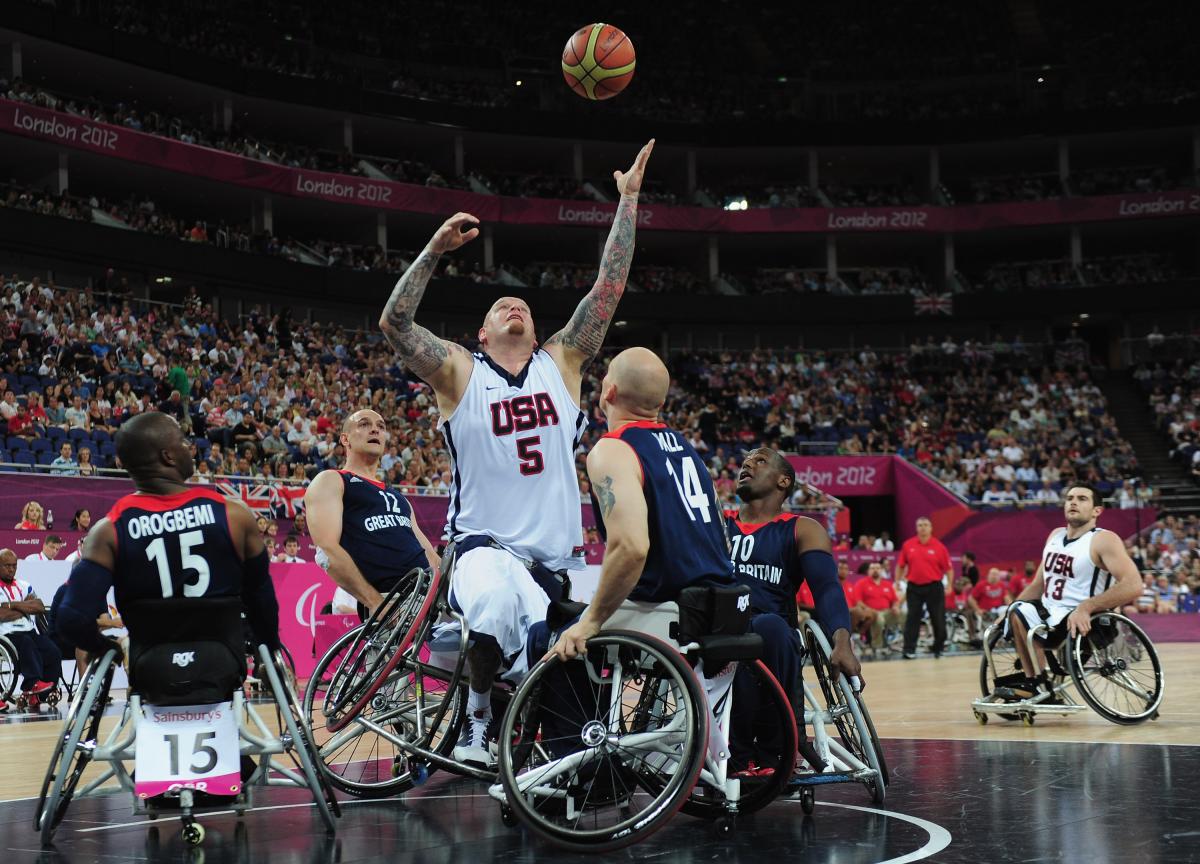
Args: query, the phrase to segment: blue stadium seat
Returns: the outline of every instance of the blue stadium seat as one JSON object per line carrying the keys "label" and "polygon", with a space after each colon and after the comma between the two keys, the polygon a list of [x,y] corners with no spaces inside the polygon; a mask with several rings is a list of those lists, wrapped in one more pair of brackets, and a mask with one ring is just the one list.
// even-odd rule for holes
{"label": "blue stadium seat", "polygon": [[40,381],[36,376],[22,375],[19,379],[20,384],[27,392],[31,391],[36,392],[40,391],[42,385]]}
{"label": "blue stadium seat", "polygon": [[47,451],[37,453],[37,464],[47,466],[51,464],[57,456],[52,452]]}
{"label": "blue stadium seat", "polygon": [[1187,593],[1179,595],[1178,607],[1180,612],[1184,612],[1195,613],[1200,612],[1200,594]]}
{"label": "blue stadium seat", "polygon": [[68,435],[69,439],[73,442],[85,441],[90,440],[89,432],[84,429],[74,428],[69,430]]}
{"label": "blue stadium seat", "polygon": [[46,437],[53,442],[57,443],[66,439],[66,431],[59,427],[55,426],[52,426],[46,429]]}
{"label": "blue stadium seat", "polygon": [[36,463],[36,459],[32,451],[25,449],[12,452],[12,462],[31,466]]}
{"label": "blue stadium seat", "polygon": [[22,438],[15,436],[8,436],[6,442],[6,449],[10,451],[27,450],[28,446]]}
{"label": "blue stadium seat", "polygon": [[101,430],[94,430],[91,436],[92,440],[98,445],[112,441],[111,436],[107,431]]}
{"label": "blue stadium seat", "polygon": [[110,442],[99,445],[98,455],[106,458],[115,456],[116,451],[115,444]]}
{"label": "blue stadium seat", "polygon": [[11,461],[10,454],[5,450],[0,447],[0,463],[8,463]]}
{"label": "blue stadium seat", "polygon": [[37,438],[32,441],[29,447],[34,453],[48,452],[52,451],[51,443],[48,439],[42,438]]}

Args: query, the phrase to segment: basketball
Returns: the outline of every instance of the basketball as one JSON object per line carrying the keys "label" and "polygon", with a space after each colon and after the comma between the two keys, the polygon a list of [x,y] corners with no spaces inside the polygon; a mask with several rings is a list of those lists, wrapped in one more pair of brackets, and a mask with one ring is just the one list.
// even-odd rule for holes
{"label": "basketball", "polygon": [[623,31],[610,24],[597,23],[581,28],[571,36],[564,49],[562,60],[563,78],[576,94],[590,100],[605,100],[617,95],[626,88],[633,78],[636,61],[633,44]]}

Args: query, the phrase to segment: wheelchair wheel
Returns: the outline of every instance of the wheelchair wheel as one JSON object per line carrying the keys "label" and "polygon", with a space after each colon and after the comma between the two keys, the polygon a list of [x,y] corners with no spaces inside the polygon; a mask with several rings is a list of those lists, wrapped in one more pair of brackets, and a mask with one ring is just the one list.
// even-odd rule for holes
{"label": "wheelchair wheel", "polygon": [[15,648],[9,640],[0,636],[0,699],[10,701],[15,690],[18,676],[18,658]]}
{"label": "wheelchair wheel", "polygon": [[1124,725],[1137,724],[1155,716],[1163,698],[1164,680],[1158,656],[1146,633],[1133,621],[1121,614],[1108,612],[1092,615],[1090,632],[1085,636],[1080,634],[1068,641],[1067,662],[1068,670],[1082,697],[1097,713],[1111,722]]}
{"label": "wheelchair wheel", "polygon": [[334,676],[335,686],[326,695],[324,707],[327,727],[330,732],[338,732],[364,709],[391,674],[403,655],[413,644],[438,596],[443,580],[441,574],[425,570],[415,570],[394,587],[377,610],[362,627],[355,630],[356,638],[347,651],[343,662],[347,674]]}
{"label": "wheelchair wheel", "polygon": [[[352,722],[335,731],[328,727],[323,708],[328,692],[339,687],[338,677],[357,667],[343,663],[341,655],[356,642],[355,630],[343,635],[318,662],[306,689],[301,709],[314,740],[322,772],[336,788],[360,798],[380,798],[398,794],[423,781],[435,768],[419,763],[391,741],[362,724]],[[465,715],[466,695],[460,668],[452,673],[429,665],[407,653],[358,716],[383,727],[397,737],[446,755],[452,750]]]}
{"label": "wheelchair wheel", "polygon": [[[757,739],[772,749],[768,760],[775,765],[775,771],[742,781],[737,810],[739,815],[758,811],[775,800],[792,777],[798,748],[798,736],[796,718],[789,699],[778,681],[761,660],[744,664],[744,671],[753,676],[760,699],[756,704],[757,709],[754,730]],[[712,820],[727,814],[724,796],[701,779],[683,806],[683,812],[694,817]],[[747,710],[735,704],[732,711]],[[713,712],[719,715],[719,706]]]}
{"label": "wheelchair wheel", "polygon": [[875,803],[883,803],[890,777],[881,745],[865,704],[860,695],[842,675],[835,673],[829,661],[832,651],[824,634],[815,622],[811,621],[806,624],[805,635],[808,656],[814,668],[827,707],[831,713],[843,746],[857,760],[875,772],[874,777],[864,781]]}
{"label": "wheelchair wheel", "polygon": [[542,837],[564,848],[596,852],[611,851],[640,841],[661,827],[684,803],[697,781],[707,748],[709,714],[705,695],[694,672],[674,647],[646,635],[624,631],[608,631],[590,639],[586,658],[563,664],[555,658],[539,662],[517,690],[504,717],[500,737],[499,767],[506,802],[518,819]]}
{"label": "wheelchair wheel", "polygon": [[[1022,664],[1013,642],[1003,637],[1003,626],[990,630],[986,639],[995,668],[995,676],[989,666],[986,651],[980,660],[980,685],[982,697],[990,696],[993,690],[993,678],[1022,672]],[[1003,713],[997,715],[1005,720],[1015,722],[1021,718],[1016,714]]]}
{"label": "wheelchair wheel", "polygon": [[99,660],[92,663],[80,685],[78,696],[72,703],[43,781],[35,816],[35,830],[40,830],[42,847],[51,846],[54,832],[64,816],[79,782],[91,759],[91,754],[97,741],[101,723],[116,666],[116,651],[109,651]]}

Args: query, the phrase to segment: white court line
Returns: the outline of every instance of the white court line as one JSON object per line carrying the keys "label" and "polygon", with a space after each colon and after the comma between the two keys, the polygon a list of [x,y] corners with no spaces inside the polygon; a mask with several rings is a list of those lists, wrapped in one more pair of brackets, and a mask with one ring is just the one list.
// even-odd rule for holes
{"label": "white court line", "polygon": [[[401,798],[383,799],[359,799],[338,801],[342,807],[355,804],[384,804],[388,803],[409,804],[417,801],[465,798],[486,798],[491,796],[483,794],[423,796],[409,800]],[[76,833],[89,833],[121,829],[153,824],[158,821],[146,819],[140,821],[106,825],[82,829],[76,829]],[[312,807],[316,806],[314,802],[303,802],[294,804],[247,808],[246,815],[267,811]],[[201,821],[208,817],[235,814],[233,809],[219,811],[207,811],[196,815],[196,821]],[[171,820],[172,816],[165,811],[158,819]],[[69,821],[84,821],[82,820],[65,820]]]}
{"label": "white court line", "polygon": [[899,819],[918,826],[928,833],[929,839],[923,846],[913,852],[897,857],[878,862],[878,864],[905,864],[926,859],[940,852],[950,844],[953,838],[950,832],[938,824],[913,816],[899,812],[839,803],[817,801],[818,806],[835,807],[860,811]]}

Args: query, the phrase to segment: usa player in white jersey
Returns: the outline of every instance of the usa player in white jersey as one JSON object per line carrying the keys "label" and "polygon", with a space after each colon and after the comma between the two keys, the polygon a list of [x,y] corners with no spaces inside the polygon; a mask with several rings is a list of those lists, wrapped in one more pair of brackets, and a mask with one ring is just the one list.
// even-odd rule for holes
{"label": "usa player in white jersey", "polygon": [[519,298],[502,297],[487,313],[478,335],[482,351],[473,355],[460,345],[440,339],[414,321],[416,310],[440,257],[479,236],[478,218],[461,212],[446,221],[398,282],[380,318],[381,330],[411,371],[433,387],[441,416],[440,426],[452,455],[453,479],[447,530],[458,550],[451,588],[450,602],[462,611],[475,639],[467,657],[470,669],[469,717],[454,758],[468,763],[488,763],[487,728],[491,718],[490,691],[502,664],[513,679],[523,674],[526,636],[531,624],[544,619],[551,594],[562,590],[555,573],[581,567],[582,529],[574,453],[585,421],[579,406],[583,371],[599,351],[624,288],[634,249],[638,194],[654,140],[644,145],[628,172],[613,172],[620,197],[595,284],[565,327],[539,346],[529,305]]}
{"label": "usa player in white jersey", "polygon": [[[1034,641],[1039,669],[1046,670],[1045,648],[1057,647],[1067,636],[1089,633],[1091,616],[1094,612],[1120,607],[1134,600],[1141,592],[1141,578],[1120,537],[1113,532],[1097,527],[1097,520],[1103,509],[1101,495],[1093,486],[1078,484],[1068,488],[1064,496],[1064,511],[1068,526],[1053,530],[1048,537],[1036,575],[1011,606],[1009,613],[1010,628],[1024,671],[1035,668],[1029,655],[1027,635],[1029,628],[1044,624],[1051,630],[1046,639]],[[1024,698],[1040,687],[1050,691],[1047,681],[1030,680],[1009,688],[1013,697]]]}

